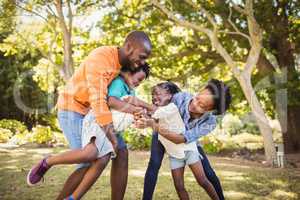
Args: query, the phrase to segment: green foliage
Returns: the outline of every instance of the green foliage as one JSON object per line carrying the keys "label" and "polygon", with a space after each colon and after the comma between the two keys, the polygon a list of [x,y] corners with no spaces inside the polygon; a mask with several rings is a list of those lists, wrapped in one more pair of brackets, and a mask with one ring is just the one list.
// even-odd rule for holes
{"label": "green foliage", "polygon": [[13,1],[11,0],[4,0],[0,1],[0,40],[0,41],[6,37],[15,27],[16,23],[15,22],[16,11],[16,7]]}
{"label": "green foliage", "polygon": [[20,134],[28,130],[27,129],[27,128],[24,123],[21,122],[17,120],[11,119],[4,119],[0,120],[0,127],[1,129],[5,129],[10,130],[13,135],[18,134]]}
{"label": "green foliage", "polygon": [[208,135],[210,136],[206,136],[201,139],[201,143],[205,152],[208,153],[217,153],[221,151],[222,149],[222,142],[217,138],[213,135]]}
{"label": "green foliage", "polygon": [[8,142],[8,141],[13,135],[13,133],[8,129],[0,128],[0,143],[4,143]]}
{"label": "green foliage", "polygon": [[54,114],[51,113],[43,114],[39,116],[39,124],[41,125],[48,126],[54,131],[58,132],[62,131],[60,130],[57,117],[56,112],[52,113]]}
{"label": "green foliage", "polygon": [[[224,117],[213,132],[204,137],[200,138],[201,143],[206,152],[211,153],[216,153],[227,150],[234,151],[240,149],[256,150],[261,149],[264,147],[262,134],[261,135],[257,126],[249,117],[244,119],[240,119],[237,115],[228,114],[224,116]],[[282,143],[282,134],[280,129],[280,125],[278,120],[270,120],[269,122],[272,128],[274,141],[278,143]]]}
{"label": "green foliage", "polygon": [[53,136],[54,136],[52,131],[51,131],[50,127],[46,126],[44,126],[38,125],[32,129],[30,141],[34,143],[41,144],[48,144],[53,142]]}
{"label": "green foliage", "polygon": [[123,136],[125,141],[128,145],[130,149],[138,149],[140,150],[145,149],[149,149],[151,145],[151,139],[152,137],[151,130],[141,130],[130,128],[129,128],[124,131]]}
{"label": "green foliage", "polygon": [[248,118],[242,119],[237,115],[230,114],[226,114],[222,120],[220,125],[222,129],[226,130],[227,134],[232,135],[236,135],[241,133],[242,132],[248,132],[248,133],[257,135],[260,134],[258,127],[255,122],[254,119]]}
{"label": "green foliage", "polygon": [[222,121],[222,128],[223,128],[231,135],[235,135],[239,133],[239,131],[243,128],[243,124],[242,122],[237,115],[228,114],[225,116],[224,117]]}
{"label": "green foliage", "polygon": [[[72,35],[72,48],[75,68],[79,66],[83,59],[92,50],[102,45],[117,45],[121,46],[127,33],[133,30],[143,30],[148,33],[153,43],[153,53],[149,61],[151,65],[151,77],[138,88],[139,96],[150,103],[150,90],[153,85],[165,80],[172,80],[179,84],[183,90],[195,93],[212,77],[224,80],[230,87],[233,94],[233,101],[230,111],[234,116],[228,122],[224,123],[222,128],[230,137],[244,133],[259,135],[258,129],[254,122],[245,120],[240,117],[251,111],[237,81],[232,78],[232,72],[215,50],[211,45],[209,39],[203,34],[180,26],[171,21],[147,0],[120,1],[116,0],[106,1],[93,0],[81,1],[71,1],[74,17]],[[30,11],[42,14],[48,20],[25,20],[21,17],[16,17],[16,10],[23,16],[24,10],[16,9],[14,1],[6,0],[0,2],[0,91],[2,95],[0,100],[1,118],[12,118],[24,121],[29,128],[37,124],[48,126],[55,131],[59,131],[55,113],[52,109],[56,101],[58,90],[63,84],[59,71],[63,63],[63,39],[57,18],[51,16],[49,7],[54,9],[52,1],[33,0],[23,1],[16,1],[23,7]],[[279,52],[295,51],[295,55],[299,53],[299,18],[300,3],[296,1],[282,2],[277,7],[275,1],[264,0],[254,4],[255,17],[264,30],[264,36],[263,40],[264,50],[262,55],[269,53],[274,54],[277,62]],[[268,78],[269,84],[265,83],[259,74],[264,69],[259,67],[252,74],[252,80],[257,95],[268,116],[275,118],[276,114],[274,106],[276,89],[289,87],[294,90],[288,90],[289,104],[295,104],[299,102],[299,73],[292,73],[292,81],[288,80],[288,85],[275,86],[272,75]],[[249,52],[249,45],[246,39],[238,35],[229,35],[221,33],[218,37],[226,49],[235,60],[243,63]],[[185,3],[180,1],[169,0],[161,2],[181,17],[187,20],[203,26],[210,26],[203,14]],[[198,0],[208,12],[218,16],[217,21],[219,30],[234,31],[227,20],[229,12],[228,2]],[[150,144],[150,136],[142,134],[138,131],[131,129],[125,132],[128,143],[135,148],[147,148]],[[79,17],[88,17],[96,11],[103,13],[103,18],[99,18],[99,22],[96,26],[86,27],[75,25]],[[232,20],[243,34],[248,34],[247,20],[233,9]],[[274,47],[274,37],[278,41],[284,33],[288,33],[285,41],[291,41],[293,48],[287,50]],[[23,103],[34,112],[29,112],[17,106],[13,95],[16,88],[21,92],[20,97]],[[212,143],[207,143],[209,151],[218,151],[220,144],[212,139]],[[285,13],[290,14],[287,18],[288,28],[284,29],[277,23],[284,22]],[[91,37],[91,32],[98,32],[102,34],[98,37]],[[235,143],[228,139],[226,145],[235,147]],[[27,138],[27,134],[18,134],[18,138]],[[276,140],[280,140],[280,134],[277,134]],[[261,83],[262,87],[258,87]]]}

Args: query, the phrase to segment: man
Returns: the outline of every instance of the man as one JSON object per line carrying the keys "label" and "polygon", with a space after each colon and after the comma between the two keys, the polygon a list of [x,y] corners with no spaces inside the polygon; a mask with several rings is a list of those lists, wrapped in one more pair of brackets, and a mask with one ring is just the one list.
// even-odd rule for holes
{"label": "man", "polygon": [[[146,59],[148,58],[151,52],[151,42],[148,36],[143,31],[133,31],[128,34],[122,47],[108,46],[99,47],[90,53],[68,82],[64,90],[59,95],[57,106],[58,108],[58,119],[62,130],[69,143],[70,149],[77,149],[82,148],[81,140],[82,122],[84,117],[91,108],[98,124],[104,129],[107,136],[113,145],[117,156],[112,162],[111,175],[111,184],[112,190],[111,195],[111,199],[116,200],[123,199],[127,184],[128,170],[128,152],[122,138],[117,138],[114,131],[112,121],[112,115],[108,107],[106,99],[108,86],[113,79],[119,74],[121,67],[133,70],[145,64]],[[97,179],[94,172],[89,172],[89,167],[85,164],[81,164],[69,177],[65,183],[63,189],[57,198],[61,200],[68,196],[75,190],[79,183],[84,178],[88,179],[85,185],[87,191]],[[30,184],[34,184],[37,179],[43,177],[43,168],[29,178]],[[125,147],[120,149],[118,146]]]}
{"label": "man", "polygon": [[[229,89],[223,82],[213,79],[207,85],[201,92],[193,97],[190,93],[179,92],[170,97],[172,102],[178,107],[180,114],[185,125],[185,131],[181,134],[176,134],[161,126],[155,120],[146,118],[138,119],[136,123],[137,127],[142,128],[149,127],[153,128],[154,132],[157,132],[165,138],[176,144],[185,143],[189,143],[197,141],[202,136],[206,135],[214,129],[216,125],[216,119],[214,114],[223,114],[228,108],[231,101],[231,97]],[[152,198],[156,183],[158,174],[164,154],[165,150],[162,144],[159,142],[157,133],[154,134],[152,139],[151,154],[144,182],[144,187],[143,200],[150,200]],[[220,182],[214,171],[211,167],[209,162],[201,146],[198,145],[198,151],[202,157],[201,160],[202,165],[207,178],[210,181],[218,195],[219,199],[224,199],[224,198]],[[162,96],[162,91],[159,95],[154,93],[154,101],[158,102],[162,99],[167,99]],[[183,184],[176,184],[183,186]],[[179,175],[183,177],[183,174]]]}

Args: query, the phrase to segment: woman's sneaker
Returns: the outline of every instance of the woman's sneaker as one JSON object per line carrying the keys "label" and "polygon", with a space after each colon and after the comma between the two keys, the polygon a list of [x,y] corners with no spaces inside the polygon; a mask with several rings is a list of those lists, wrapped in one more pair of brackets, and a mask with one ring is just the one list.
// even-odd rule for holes
{"label": "woman's sneaker", "polygon": [[29,172],[27,176],[27,184],[31,186],[33,186],[37,184],[42,179],[44,175],[50,167],[46,162],[46,158],[43,159],[43,160],[38,163],[40,164],[38,164],[32,168]]}

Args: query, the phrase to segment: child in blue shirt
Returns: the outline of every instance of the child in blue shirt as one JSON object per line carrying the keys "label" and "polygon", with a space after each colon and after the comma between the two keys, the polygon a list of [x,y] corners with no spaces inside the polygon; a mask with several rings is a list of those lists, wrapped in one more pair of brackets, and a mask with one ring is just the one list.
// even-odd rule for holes
{"label": "child in blue shirt", "polygon": [[[69,151],[56,155],[46,157],[30,170],[27,176],[27,180],[28,184],[33,185],[28,181],[29,177],[36,179],[35,183],[39,182],[50,167],[61,164],[72,164],[89,163],[90,165],[88,170],[77,187],[68,199],[80,199],[88,190],[93,185],[87,185],[86,180],[90,178],[89,173],[96,173],[98,178],[99,177],[109,161],[111,154],[115,152],[110,142],[101,127],[96,123],[94,115],[91,110],[84,118],[82,133],[82,149],[77,149]],[[129,118],[133,118],[133,113],[140,112],[145,109],[150,112],[154,110],[155,107],[135,97],[123,99],[122,98],[126,96],[135,96],[134,89],[136,87],[149,76],[149,67],[147,64],[142,66],[133,72],[131,71],[121,71],[121,75],[114,79],[108,89],[108,95],[107,99],[109,107],[112,109],[114,125],[122,125],[123,128],[118,129],[118,148],[126,147],[121,135],[124,127],[127,127],[121,124]],[[123,115],[120,119],[119,115]]]}

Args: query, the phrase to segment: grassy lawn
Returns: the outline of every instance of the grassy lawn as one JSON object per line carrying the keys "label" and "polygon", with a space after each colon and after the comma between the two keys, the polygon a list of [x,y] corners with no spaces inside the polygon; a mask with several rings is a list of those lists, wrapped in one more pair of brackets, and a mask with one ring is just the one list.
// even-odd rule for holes
{"label": "grassy lawn", "polygon": [[[296,199],[300,199],[300,174],[299,170],[291,169],[272,169],[263,167],[258,163],[228,158],[209,156],[211,162],[220,178],[224,189],[226,199],[241,199],[245,200],[250,199],[273,199],[283,200]],[[46,154],[53,153],[66,150],[56,148],[52,149],[48,148],[26,148],[6,149],[0,148],[0,199],[6,200],[13,199],[23,199],[27,200],[34,199],[38,200],[43,199],[54,199],[67,177],[73,170],[75,166],[61,166],[53,168],[45,177],[45,183],[39,186],[33,188],[26,185],[26,175],[31,166]],[[125,199],[132,200],[141,199],[143,187],[143,180],[149,156],[149,152],[138,152],[134,151],[130,152],[129,175],[129,179]],[[168,159],[164,159],[164,163],[160,172],[154,199],[178,199],[173,185],[169,169]],[[108,167],[97,182],[87,194],[84,198],[89,200],[110,199],[110,188],[109,177],[110,171]],[[191,199],[198,199],[205,200],[209,199],[204,190],[197,185],[189,169],[187,169],[185,177],[186,187],[190,195]]]}

